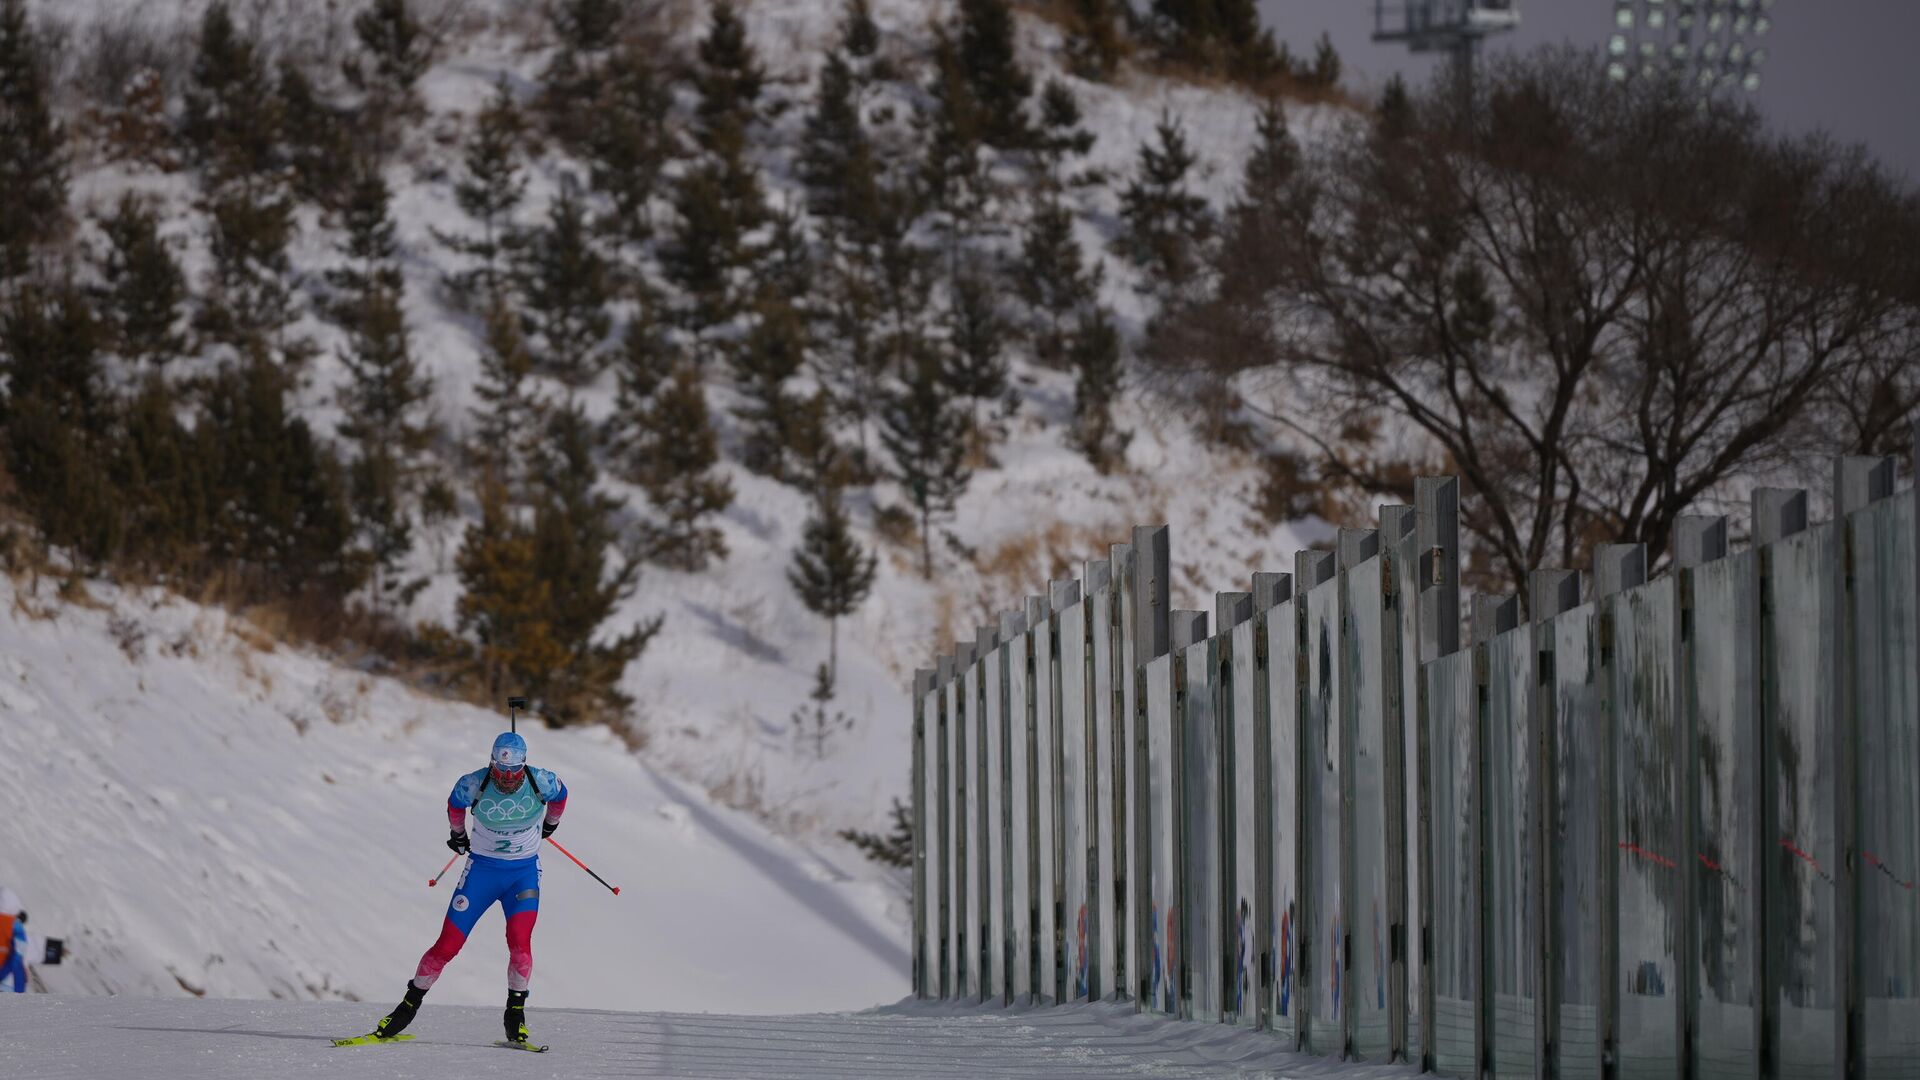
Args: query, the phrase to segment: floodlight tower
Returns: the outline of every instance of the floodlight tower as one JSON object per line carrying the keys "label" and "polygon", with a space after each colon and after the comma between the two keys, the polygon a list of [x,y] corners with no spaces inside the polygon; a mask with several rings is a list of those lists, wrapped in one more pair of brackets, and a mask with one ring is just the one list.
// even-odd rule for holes
{"label": "floodlight tower", "polygon": [[1662,76],[1681,78],[1705,94],[1737,87],[1752,93],[1761,85],[1760,69],[1769,55],[1764,43],[1772,29],[1775,0],[1610,0],[1613,8],[1613,32],[1608,43],[1607,73],[1614,81]]}
{"label": "floodlight tower", "polygon": [[1471,93],[1477,55],[1486,37],[1516,29],[1521,17],[1516,0],[1375,0],[1375,42],[1404,42],[1413,53],[1443,52],[1449,56],[1456,81],[1462,95]]}

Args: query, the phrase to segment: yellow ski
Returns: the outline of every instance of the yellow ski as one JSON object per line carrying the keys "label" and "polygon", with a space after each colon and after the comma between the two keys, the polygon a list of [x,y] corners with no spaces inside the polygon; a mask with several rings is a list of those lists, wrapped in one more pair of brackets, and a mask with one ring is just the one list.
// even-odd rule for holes
{"label": "yellow ski", "polygon": [[402,1034],[388,1038],[379,1036],[373,1033],[361,1036],[331,1040],[334,1047],[343,1047],[392,1043],[412,1040],[415,1036],[408,1034]]}

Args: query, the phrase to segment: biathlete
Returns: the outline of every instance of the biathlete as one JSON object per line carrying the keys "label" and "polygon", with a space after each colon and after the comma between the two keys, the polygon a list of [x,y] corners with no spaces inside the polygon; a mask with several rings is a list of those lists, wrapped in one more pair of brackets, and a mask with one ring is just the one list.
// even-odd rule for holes
{"label": "biathlete", "polygon": [[567,788],[553,772],[528,766],[526,741],[515,732],[500,734],[493,743],[489,766],[458,778],[448,799],[449,849],[469,857],[445,914],[439,937],[422,957],[399,1005],[380,1021],[372,1035],[377,1041],[394,1039],[412,1022],[427,991],[458,952],[482,914],[497,902],[503,908],[509,957],[504,1022],[507,1044],[534,1050],[529,1044],[524,1012],[532,966],[531,938],[538,912],[540,879],[539,851],[542,841],[556,830],[566,806]]}

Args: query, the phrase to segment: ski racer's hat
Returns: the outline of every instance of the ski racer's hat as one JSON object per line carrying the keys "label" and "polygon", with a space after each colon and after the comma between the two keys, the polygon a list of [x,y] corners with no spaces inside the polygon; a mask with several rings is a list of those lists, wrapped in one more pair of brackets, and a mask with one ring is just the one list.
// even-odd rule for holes
{"label": "ski racer's hat", "polygon": [[497,772],[517,773],[524,767],[527,755],[527,747],[524,738],[513,732],[501,733],[493,743],[490,758],[491,767]]}

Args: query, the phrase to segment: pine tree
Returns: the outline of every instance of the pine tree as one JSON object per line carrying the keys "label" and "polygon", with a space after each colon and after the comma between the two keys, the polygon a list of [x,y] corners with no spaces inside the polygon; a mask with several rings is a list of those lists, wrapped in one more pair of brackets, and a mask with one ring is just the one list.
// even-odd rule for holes
{"label": "pine tree", "polygon": [[488,303],[502,290],[501,266],[518,245],[512,215],[524,196],[526,181],[522,167],[525,124],[503,77],[496,85],[494,93],[478,115],[463,152],[463,175],[455,184],[455,200],[463,212],[481,227],[481,235],[472,237],[435,233],[437,239],[454,251],[478,260],[479,267],[455,279],[456,291],[470,295],[477,290]]}
{"label": "pine tree", "polygon": [[[299,196],[331,210],[343,203],[355,175],[354,162],[363,153],[386,154],[384,136],[370,137],[365,121],[323,100],[303,70],[295,62],[283,60],[276,89],[282,136],[282,153],[290,170],[293,189]],[[365,150],[355,150],[357,141]]]}
{"label": "pine tree", "polygon": [[748,235],[767,221],[768,211],[758,171],[748,158],[748,131],[755,118],[764,75],[733,4],[724,0],[713,7],[707,36],[701,41],[694,83],[699,96],[694,134],[703,153],[679,180],[673,198],[677,218],[660,256],[664,273],[690,297],[690,306],[682,312],[683,321],[698,331],[718,325],[736,315],[741,303],[736,279],[755,263],[759,254],[747,241]]}
{"label": "pine tree", "polygon": [[1028,328],[1036,359],[1050,366],[1066,366],[1069,340],[1068,323],[1095,295],[1102,275],[1086,266],[1081,247],[1074,234],[1075,214],[1062,200],[1051,199],[1037,205],[1023,231],[1021,250],[1011,270],[1029,312]]}
{"label": "pine tree", "polygon": [[799,158],[799,172],[808,189],[810,207],[817,216],[834,222],[838,227],[858,232],[873,203],[877,172],[873,147],[862,122],[853,67],[840,51],[830,54],[821,75],[819,94],[813,113],[808,117]]}
{"label": "pine tree", "polygon": [[474,412],[475,425],[471,455],[503,485],[503,498],[515,493],[529,479],[529,430],[537,430],[536,421],[542,410],[528,383],[533,370],[533,360],[520,329],[520,320],[503,296],[496,296],[485,314],[485,345],[481,357],[481,380],[475,391],[482,404]]}
{"label": "pine tree", "polygon": [[1122,195],[1121,214],[1127,228],[1116,245],[1121,253],[1144,272],[1146,292],[1177,292],[1192,280],[1198,267],[1201,246],[1211,233],[1212,224],[1206,200],[1188,191],[1187,178],[1197,162],[1178,119],[1166,113],[1156,127],[1156,143],[1142,145],[1136,173]]}
{"label": "pine tree", "polygon": [[[1264,106],[1257,126],[1257,141],[1245,163],[1241,196],[1227,209],[1232,224],[1222,232],[1221,249],[1215,256],[1219,266],[1252,265],[1246,261],[1263,259],[1292,203],[1292,185],[1300,163],[1300,149],[1290,133],[1280,101],[1273,99]],[[1222,282],[1222,288],[1232,288],[1233,282]]]}
{"label": "pine tree", "polygon": [[207,471],[211,555],[238,564],[258,588],[270,593],[295,594],[312,589],[322,596],[351,594],[363,578],[363,561],[353,550],[354,529],[340,464],[312,434],[306,422],[287,409],[287,374],[260,353],[224,367],[204,391],[205,405],[194,429]]}
{"label": "pine tree", "polygon": [[1405,82],[1397,73],[1387,83],[1375,108],[1375,129],[1382,137],[1392,140],[1404,138],[1415,126],[1414,108]]}
{"label": "pine tree", "polygon": [[661,624],[658,618],[644,622],[613,640],[596,643],[596,635],[621,601],[632,594],[639,570],[638,560],[623,557],[617,566],[608,566],[608,550],[616,545],[619,501],[597,491],[598,472],[593,459],[595,437],[592,425],[575,405],[550,412],[539,472],[541,479],[534,524],[534,568],[548,589],[553,637],[567,658],[535,681],[546,710],[564,723],[604,718],[629,704],[617,687],[628,664],[637,658]]}
{"label": "pine tree", "polygon": [[917,514],[920,524],[923,578],[932,578],[931,533],[934,520],[953,514],[957,500],[971,477],[964,463],[967,419],[954,409],[936,355],[924,353],[910,371],[905,387],[891,399],[882,417],[882,442],[893,460],[895,476]]}
{"label": "pine tree", "polygon": [[8,391],[0,401],[0,444],[19,502],[32,513],[47,543],[66,549],[85,566],[98,566],[118,551],[125,527],[109,469],[113,410],[99,356],[101,331],[82,293],[74,286],[47,287],[29,283],[16,291],[0,314],[0,372]]}
{"label": "pine tree", "polygon": [[535,354],[537,370],[578,387],[591,379],[604,367],[603,345],[612,325],[605,307],[612,296],[612,268],[594,246],[582,203],[571,191],[563,188],[562,196],[551,205],[547,226],[534,230],[523,250],[522,287],[527,303],[524,328],[541,343]]}
{"label": "pine tree", "polygon": [[28,272],[33,248],[58,233],[65,223],[68,203],[65,149],[61,127],[53,119],[45,54],[28,21],[25,0],[0,0],[0,283]]}
{"label": "pine tree", "polygon": [[980,403],[999,401],[1008,391],[1008,360],[1005,354],[1007,328],[993,284],[978,267],[965,266],[952,278],[947,317],[948,339],[941,376],[954,396],[969,402],[969,426],[977,446],[986,444],[988,432],[980,414]]}
{"label": "pine tree", "polygon": [[936,41],[933,77],[927,88],[930,104],[922,112],[918,122],[923,132],[923,150],[917,177],[924,204],[944,217],[940,225],[956,248],[990,198],[990,182],[979,158],[989,121],[967,78],[957,47],[943,35]]}
{"label": "pine tree", "polygon": [[1262,27],[1257,8],[1257,0],[1215,0],[1218,42],[1226,57],[1226,73],[1237,79],[1248,82],[1257,82],[1285,72],[1285,67],[1281,62],[1282,52],[1275,43],[1271,31]]}
{"label": "pine tree", "polygon": [[[873,18],[869,0],[846,0],[840,27],[841,33],[839,44],[840,49],[853,63],[866,62],[877,55],[881,42],[880,30]],[[876,78],[884,73],[869,71],[865,73]]]}
{"label": "pine tree", "polygon": [[1118,332],[1104,310],[1096,309],[1081,319],[1072,340],[1069,357],[1076,374],[1073,419],[1069,439],[1102,474],[1107,473],[1122,461],[1131,435],[1116,428],[1110,409],[1118,394],[1121,378],[1121,350]]}
{"label": "pine tree", "polygon": [[1107,82],[1117,73],[1124,51],[1118,20],[1117,0],[1073,0],[1073,25],[1066,41],[1070,68],[1074,75],[1090,81]]}
{"label": "pine tree", "polygon": [[653,223],[650,203],[657,191],[663,167],[675,152],[674,137],[667,124],[673,97],[644,48],[632,44],[615,52],[608,63],[607,88],[602,104],[591,110],[591,125],[587,141],[592,186],[611,200],[611,212],[603,219],[601,229],[632,245],[642,245],[652,235]]}
{"label": "pine tree", "polygon": [[418,493],[423,466],[421,459],[432,436],[430,423],[422,414],[433,385],[414,357],[403,308],[404,288],[386,185],[376,166],[366,161],[360,170],[344,215],[347,234],[340,248],[348,263],[328,274],[329,281],[344,294],[334,305],[334,317],[347,333],[347,347],[339,356],[351,380],[340,396],[345,417],[339,431],[358,448],[350,469],[352,504],[372,567],[375,603],[384,605],[395,587],[392,575],[411,548],[412,528],[409,505]]}
{"label": "pine tree", "polygon": [[871,860],[886,866],[904,869],[912,867],[915,848],[913,821],[910,807],[897,797],[892,800],[890,815],[892,824],[891,831],[883,837],[873,833],[851,829],[842,830],[839,834],[841,838],[855,845]]}
{"label": "pine tree", "polygon": [[286,363],[296,364],[304,356],[304,344],[286,341],[284,330],[295,319],[295,276],[287,251],[297,226],[291,197],[247,184],[232,184],[208,193],[202,206],[211,221],[210,241],[212,264],[196,326],[210,338],[247,354],[281,351]]}
{"label": "pine tree", "polygon": [[427,29],[414,17],[407,0],[374,0],[353,19],[353,27],[361,54],[343,63],[343,74],[349,83],[369,96],[362,116],[375,123],[386,124],[393,118],[409,116],[418,106],[413,87],[431,65],[435,43]]}
{"label": "pine tree", "polygon": [[830,632],[829,681],[837,679],[837,620],[855,612],[870,592],[874,581],[877,563],[875,555],[862,549],[854,537],[837,488],[827,487],[817,493],[813,512],[803,527],[803,541],[788,572],[789,581],[807,609],[829,621]]}
{"label": "pine tree", "polygon": [[789,453],[792,463],[787,480],[802,492],[817,493],[828,489],[841,490],[856,479],[855,464],[835,436],[833,420],[833,404],[826,392],[820,391],[792,403],[788,423]]}
{"label": "pine tree", "polygon": [[618,417],[635,417],[684,359],[681,351],[656,316],[658,300],[647,296],[637,315],[629,321],[614,361],[618,376],[619,396]]}
{"label": "pine tree", "polygon": [[819,374],[830,394],[835,412],[856,424],[861,447],[866,447],[868,421],[877,413],[889,357],[882,322],[886,290],[879,279],[879,264],[869,244],[835,244],[835,250],[823,267],[819,285],[821,325],[817,353]]}
{"label": "pine tree", "polygon": [[1149,20],[1150,29],[1164,56],[1176,61],[1245,80],[1256,81],[1284,71],[1280,52],[1269,31],[1260,26],[1256,0],[1153,0]]}
{"label": "pine tree", "polygon": [[807,329],[799,312],[782,297],[771,293],[757,305],[757,321],[730,352],[742,403],[735,411],[745,431],[742,461],[752,471],[778,478],[785,476],[784,455],[790,440],[787,428],[793,403],[786,384],[804,367],[809,343]]}
{"label": "pine tree", "polygon": [[457,603],[459,627],[477,637],[482,678],[489,694],[497,694],[506,686],[521,686],[567,662],[566,650],[554,637],[550,584],[539,576],[537,543],[533,528],[515,512],[506,485],[490,475],[479,485],[480,519],[468,527],[456,566],[463,593]]}
{"label": "pine tree", "polygon": [[1316,42],[1314,57],[1309,67],[1295,76],[1309,86],[1324,89],[1331,89],[1337,86],[1342,72],[1341,60],[1327,33],[1323,32]]}
{"label": "pine tree", "polygon": [[707,520],[731,504],[734,492],[730,480],[714,471],[720,456],[698,370],[683,363],[656,392],[650,407],[636,420],[639,430],[626,464],[629,478],[646,489],[658,518],[642,529],[643,546],[651,560],[692,573],[702,570],[712,558],[723,558],[727,552],[722,533]]}
{"label": "pine tree", "polygon": [[972,98],[978,105],[982,119],[981,138],[987,145],[1009,150],[1025,147],[1032,136],[1024,108],[1033,91],[1032,79],[1018,64],[1014,36],[1013,16],[1007,0],[959,0],[957,38],[958,60]]}
{"label": "pine tree", "polygon": [[739,279],[760,255],[748,241],[748,234],[764,223],[768,215],[755,168],[745,159],[745,146],[740,129],[730,127],[716,149],[683,175],[673,195],[676,218],[659,258],[664,272],[689,298],[689,307],[682,313],[683,321],[696,330],[717,326],[733,316],[740,306]]}
{"label": "pine tree", "polygon": [[546,8],[560,46],[542,77],[538,105],[545,117],[548,129],[566,148],[579,149],[586,145],[597,122],[594,111],[603,104],[606,95],[608,58],[619,43],[621,26],[627,16],[627,0],[562,0]]}
{"label": "pine tree", "polygon": [[170,381],[150,372],[122,411],[119,434],[115,441],[112,472],[123,524],[120,560],[149,570],[176,575],[193,572],[198,548],[205,541],[211,516],[204,465],[196,447],[195,436],[180,420],[182,402]]}
{"label": "pine tree", "polygon": [[338,295],[336,305],[347,305],[342,320],[351,320],[353,307],[370,291],[399,289],[403,286],[395,226],[390,213],[391,192],[375,160],[362,160],[354,172],[340,222],[346,236],[337,249],[346,261],[324,275]]}
{"label": "pine tree", "polygon": [[731,0],[719,0],[710,11],[708,33],[698,47],[699,66],[694,79],[698,97],[696,131],[703,147],[717,151],[717,143],[730,128],[742,132],[753,121],[766,76],[747,37],[745,27]]}
{"label": "pine tree", "polygon": [[1071,184],[1082,185],[1096,181],[1096,176],[1069,178],[1063,171],[1069,158],[1083,157],[1090,152],[1096,140],[1095,135],[1083,127],[1083,114],[1071,90],[1056,79],[1050,79],[1041,93],[1041,120],[1034,139],[1035,156],[1041,167],[1044,191],[1049,194],[1057,193]]}
{"label": "pine tree", "polygon": [[112,329],[113,347],[123,356],[161,366],[185,351],[186,339],[179,327],[187,292],[184,274],[165,241],[159,235],[159,213],[148,201],[130,192],[123,194],[111,215],[99,223],[109,244],[98,266],[102,283],[96,301]]}
{"label": "pine tree", "polygon": [[225,0],[214,0],[203,16],[190,83],[184,95],[183,133],[199,165],[206,169],[211,184],[238,180],[257,182],[271,176],[280,166],[281,101],[258,44],[241,33],[233,21]]}

